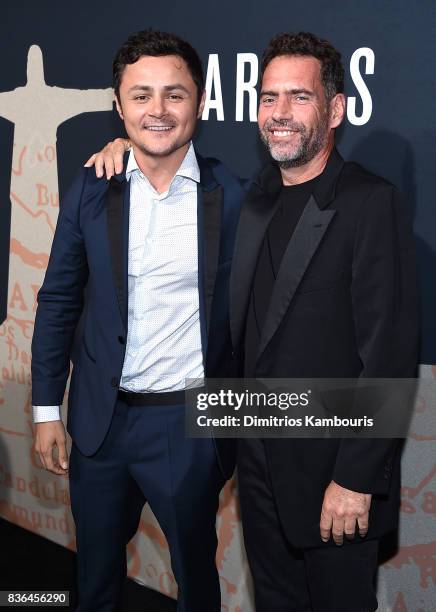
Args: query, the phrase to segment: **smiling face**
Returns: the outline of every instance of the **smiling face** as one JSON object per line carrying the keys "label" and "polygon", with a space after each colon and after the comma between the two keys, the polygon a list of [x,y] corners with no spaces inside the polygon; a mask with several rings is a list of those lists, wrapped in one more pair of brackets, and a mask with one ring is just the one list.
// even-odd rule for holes
{"label": "smiling face", "polygon": [[278,161],[281,168],[299,167],[305,165],[328,146],[329,138],[333,137],[332,129],[342,121],[334,111],[337,105],[335,100],[340,94],[329,102],[326,97],[321,77],[321,62],[314,57],[306,56],[281,55],[273,59],[267,66],[263,76],[258,115],[258,121],[260,136],[274,160]]}
{"label": "smiling face", "polygon": [[196,86],[185,61],[179,56],[169,55],[167,56],[143,56],[135,63],[126,65],[122,75],[117,101],[117,107],[135,151],[150,157],[168,158],[174,156],[184,155],[194,132],[197,120],[201,115],[204,104],[204,98],[198,103]]}

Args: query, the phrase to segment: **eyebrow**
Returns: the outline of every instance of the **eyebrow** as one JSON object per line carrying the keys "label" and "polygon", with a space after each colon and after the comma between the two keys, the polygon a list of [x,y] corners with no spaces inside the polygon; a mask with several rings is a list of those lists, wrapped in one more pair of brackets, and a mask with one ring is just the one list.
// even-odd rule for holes
{"label": "eyebrow", "polygon": [[[170,84],[163,87],[164,91],[170,91],[179,90],[183,91],[188,94],[190,93],[188,89],[183,85],[179,83]],[[128,93],[135,92],[135,91],[150,92],[154,90],[153,86],[145,85],[133,85],[128,91]]]}
{"label": "eyebrow", "polygon": [[[314,92],[306,89],[304,88],[294,88],[285,91],[286,94],[290,94],[294,95],[298,94],[302,94],[302,93],[310,96],[314,96]],[[270,96],[277,97],[280,93],[275,91],[269,90],[264,90],[260,92],[260,96]]]}

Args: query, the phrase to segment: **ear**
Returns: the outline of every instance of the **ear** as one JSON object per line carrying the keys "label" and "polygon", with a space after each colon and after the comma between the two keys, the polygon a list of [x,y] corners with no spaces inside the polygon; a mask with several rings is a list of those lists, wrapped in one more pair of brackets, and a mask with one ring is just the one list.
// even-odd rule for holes
{"label": "ear", "polygon": [[200,119],[202,115],[205,103],[206,92],[204,91],[203,91],[200,102],[197,114],[197,118]]}
{"label": "ear", "polygon": [[330,128],[333,129],[339,126],[342,122],[344,118],[345,114],[345,109],[346,103],[344,94],[341,93],[334,96],[330,103]]}
{"label": "ear", "polygon": [[119,96],[115,96],[115,101],[117,110],[119,115],[122,121],[124,118],[120,101],[118,97]]}

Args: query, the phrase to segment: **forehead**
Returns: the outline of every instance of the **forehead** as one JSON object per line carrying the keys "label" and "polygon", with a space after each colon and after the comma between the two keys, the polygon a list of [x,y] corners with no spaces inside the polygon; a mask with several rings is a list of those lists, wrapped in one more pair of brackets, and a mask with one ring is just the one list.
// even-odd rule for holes
{"label": "forehead", "polygon": [[196,87],[185,60],[179,56],[173,55],[166,56],[141,56],[135,63],[126,65],[122,75],[121,84],[129,87],[138,83],[152,87],[157,87],[177,83],[181,83],[187,87],[189,86]]}
{"label": "forehead", "polygon": [[275,58],[270,62],[265,70],[262,81],[262,89],[275,90],[279,91],[283,89],[296,88],[303,88],[312,90],[316,90],[322,88],[321,73],[321,62],[316,58],[309,56],[299,56],[283,55]]}

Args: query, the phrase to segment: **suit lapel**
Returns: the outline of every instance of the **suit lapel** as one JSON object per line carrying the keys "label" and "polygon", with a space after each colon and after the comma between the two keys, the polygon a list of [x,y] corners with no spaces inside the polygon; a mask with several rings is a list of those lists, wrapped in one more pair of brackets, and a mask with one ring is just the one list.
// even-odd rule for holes
{"label": "suit lapel", "polygon": [[[324,209],[334,200],[337,181],[344,165],[343,159],[334,147],[325,168],[317,183],[285,252],[274,288],[261,337],[258,356],[263,352],[277,329],[293,298],[300,282],[328,227],[336,211]],[[234,261],[231,277],[230,305],[232,341],[235,348],[242,341],[247,310],[258,257],[266,230],[279,204],[278,198],[282,185],[281,175],[276,163],[270,163],[263,170],[253,185],[243,205],[237,234]]]}
{"label": "suit lapel", "polygon": [[307,268],[335,214],[335,210],[320,210],[312,194],[311,195],[284,254],[274,287],[262,332],[258,352],[258,357],[262,353],[276,331],[293,298]]}
{"label": "suit lapel", "polygon": [[[204,354],[207,347],[207,335],[209,327],[215,280],[219,257],[223,198],[223,189],[217,182],[208,163],[201,156],[197,155],[200,171],[200,183],[197,188],[198,266],[199,302],[201,331]],[[129,203],[129,185],[125,178],[125,174],[113,176],[110,182],[107,197],[107,223],[111,266],[115,289],[121,317],[127,331],[128,261]],[[124,169],[127,164],[128,152],[124,159]]]}
{"label": "suit lapel", "polygon": [[209,164],[204,158],[196,153],[200,171],[200,183],[197,187],[197,215],[198,237],[198,281],[200,320],[203,353],[206,357],[208,335],[210,327],[212,305],[214,294],[214,289],[219,258],[223,202],[223,189],[216,180]]}
{"label": "suit lapel", "polygon": [[[128,246],[129,210],[129,192],[128,185],[124,175],[119,175],[112,178],[109,184],[107,199],[107,223],[109,247],[113,280],[122,321],[127,331],[127,297],[128,293],[127,286]],[[127,163],[126,157],[123,164]]]}
{"label": "suit lapel", "polygon": [[203,192],[203,206],[204,258],[203,277],[205,300],[205,316],[207,329],[209,332],[213,296],[219,257],[222,216],[223,196],[223,189],[220,185],[211,190]]}
{"label": "suit lapel", "polygon": [[262,190],[262,182],[265,178],[264,173],[260,177],[260,181],[253,184],[242,206],[235,244],[235,249],[230,282],[230,323],[233,347],[238,347],[244,332],[245,320],[250,297],[252,283],[261,246],[268,226],[279,204],[278,197],[281,187],[280,173],[274,168],[269,166],[266,170],[266,181],[269,187],[267,191]]}

